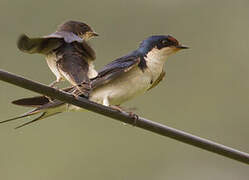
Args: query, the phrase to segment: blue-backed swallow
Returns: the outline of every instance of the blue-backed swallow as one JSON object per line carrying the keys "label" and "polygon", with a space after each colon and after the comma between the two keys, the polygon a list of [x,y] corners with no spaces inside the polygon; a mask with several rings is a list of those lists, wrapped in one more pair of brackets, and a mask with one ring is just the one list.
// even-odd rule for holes
{"label": "blue-backed swallow", "polygon": [[[182,49],[187,49],[187,47],[180,44],[176,39],[169,35],[155,35],[144,40],[140,45],[138,49],[125,56],[122,57],[115,60],[103,67],[95,78],[91,79],[92,90],[89,97],[89,100],[107,106],[116,107],[133,98],[140,94],[144,93],[158,85],[165,75],[164,67],[166,59],[171,55]],[[66,111],[78,111],[84,109],[57,100],[49,101],[47,97],[43,96],[36,96],[38,97],[20,99],[12,102],[17,105],[28,106],[34,106],[36,108],[18,117],[3,121],[2,123],[29,116],[40,113],[39,117],[22,125],[17,127],[18,128],[31,123],[32,122]],[[75,87],[70,87],[63,90],[69,93],[74,91]]]}

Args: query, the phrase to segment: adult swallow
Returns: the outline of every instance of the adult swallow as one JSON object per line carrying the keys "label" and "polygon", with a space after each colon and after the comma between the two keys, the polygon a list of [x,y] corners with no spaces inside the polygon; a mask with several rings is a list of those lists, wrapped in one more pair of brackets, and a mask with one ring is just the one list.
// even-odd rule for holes
{"label": "adult swallow", "polygon": [[[103,69],[99,71],[97,76],[91,80],[92,91],[89,97],[90,100],[106,106],[116,107],[133,98],[140,94],[144,93],[158,85],[165,75],[164,67],[166,59],[171,55],[182,49],[187,49],[188,47],[181,45],[176,39],[169,35],[155,35],[157,36],[152,36],[144,40],[140,45],[138,49],[125,56],[117,59],[106,65]],[[16,128],[21,127],[35,121],[66,111],[76,111],[84,109],[56,100],[50,101],[44,96],[36,96],[38,97],[20,99],[12,102],[17,105],[28,106],[35,106],[36,108],[18,117],[3,121],[0,123],[6,122],[40,113],[39,117]],[[69,93],[74,91],[76,87],[71,87],[64,90]]]}
{"label": "adult swallow", "polygon": [[97,33],[93,31],[91,27],[84,23],[76,21],[68,21],[57,27],[56,31],[50,35],[38,38],[30,38],[24,34],[19,37],[17,44],[18,48],[22,51],[30,54],[37,53],[46,55],[46,60],[49,67],[56,77],[56,81],[53,82],[49,85],[53,87],[62,80],[66,79],[82,93],[86,96],[90,95],[89,94],[90,84],[90,78],[96,77],[97,72],[94,68],[93,62],[95,59],[95,52],[86,41],[98,35]]}

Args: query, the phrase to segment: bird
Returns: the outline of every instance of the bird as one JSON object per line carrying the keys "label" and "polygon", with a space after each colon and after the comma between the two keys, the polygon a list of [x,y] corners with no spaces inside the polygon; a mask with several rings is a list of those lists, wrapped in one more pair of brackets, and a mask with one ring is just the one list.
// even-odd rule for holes
{"label": "bird", "polygon": [[71,85],[76,86],[78,90],[82,93],[87,97],[88,97],[90,89],[90,78],[97,76],[97,72],[94,67],[93,62],[96,57],[95,52],[87,42],[91,38],[98,36],[98,34],[88,25],[82,22],[77,21],[69,20],[58,26],[57,30],[53,33],[49,35],[42,37],[35,38],[31,38],[24,34],[20,36],[17,42],[17,48],[23,52],[32,54],[36,53],[45,55],[46,60],[49,67],[56,77],[56,80],[51,83],[50,86],[53,87],[58,83],[63,80],[69,81]]}
{"label": "bird", "polygon": [[[166,74],[164,68],[166,60],[169,56],[183,49],[187,49],[188,47],[180,44],[172,35],[153,35],[144,40],[135,51],[133,51],[129,54],[115,60],[106,65],[99,71],[97,76],[91,79],[91,84],[92,90],[89,97],[89,100],[121,111],[120,105],[127,101],[156,87],[162,80]],[[40,116],[33,120],[19,126],[16,128],[19,128],[36,121],[53,115],[67,111],[81,111],[83,109],[73,105],[65,103],[55,99],[50,102],[46,96],[37,96],[35,97],[19,99],[12,102],[14,104],[24,106],[34,106],[34,109],[20,116],[0,122],[3,123],[29,116],[40,114]],[[75,91],[75,87],[70,87],[63,90],[69,93]]]}

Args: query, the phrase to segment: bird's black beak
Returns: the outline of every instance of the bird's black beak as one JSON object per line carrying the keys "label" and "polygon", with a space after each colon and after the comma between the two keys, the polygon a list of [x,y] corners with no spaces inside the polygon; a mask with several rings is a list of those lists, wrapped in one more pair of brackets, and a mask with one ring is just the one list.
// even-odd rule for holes
{"label": "bird's black beak", "polygon": [[181,49],[188,49],[190,48],[184,45],[179,45],[177,46],[176,47],[176,48]]}
{"label": "bird's black beak", "polygon": [[92,32],[92,36],[99,36],[99,34],[95,32]]}

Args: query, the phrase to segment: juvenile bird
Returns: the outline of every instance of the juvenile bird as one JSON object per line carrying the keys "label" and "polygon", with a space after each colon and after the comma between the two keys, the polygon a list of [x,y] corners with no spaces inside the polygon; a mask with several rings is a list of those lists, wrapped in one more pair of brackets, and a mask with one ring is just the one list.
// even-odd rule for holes
{"label": "juvenile bird", "polygon": [[90,81],[89,79],[97,76],[97,72],[94,68],[93,62],[95,59],[95,52],[86,41],[98,35],[97,33],[93,31],[91,27],[86,24],[82,22],[74,21],[67,21],[60,25],[55,32],[47,36],[42,37],[38,38],[30,38],[24,34],[19,37],[17,44],[18,47],[21,51],[32,54],[35,53],[43,54],[46,56],[46,60],[49,67],[56,77],[56,80],[49,85],[53,87],[60,81],[66,79],[74,86],[84,95],[88,98],[90,87]]}
{"label": "juvenile bird", "polygon": [[[169,35],[155,35],[157,36],[152,36],[144,40],[140,45],[138,49],[125,56],[117,59],[106,65],[103,69],[99,71],[97,76],[91,80],[92,91],[89,97],[90,100],[103,105],[112,107],[119,110],[119,105],[139,95],[144,93],[158,85],[165,75],[164,67],[166,59],[171,55],[182,49],[187,49],[187,47],[180,44],[176,39]],[[41,113],[39,117],[22,125],[17,127],[18,128],[31,123],[32,122],[66,111],[78,111],[83,109],[73,105],[67,104],[58,100],[54,100],[51,102],[44,96],[36,96],[38,97],[20,99],[12,102],[17,105],[28,106],[34,106],[36,108],[18,117],[0,122],[2,123],[29,116],[36,114]],[[64,90],[70,93],[74,91],[75,87],[71,87]]]}

